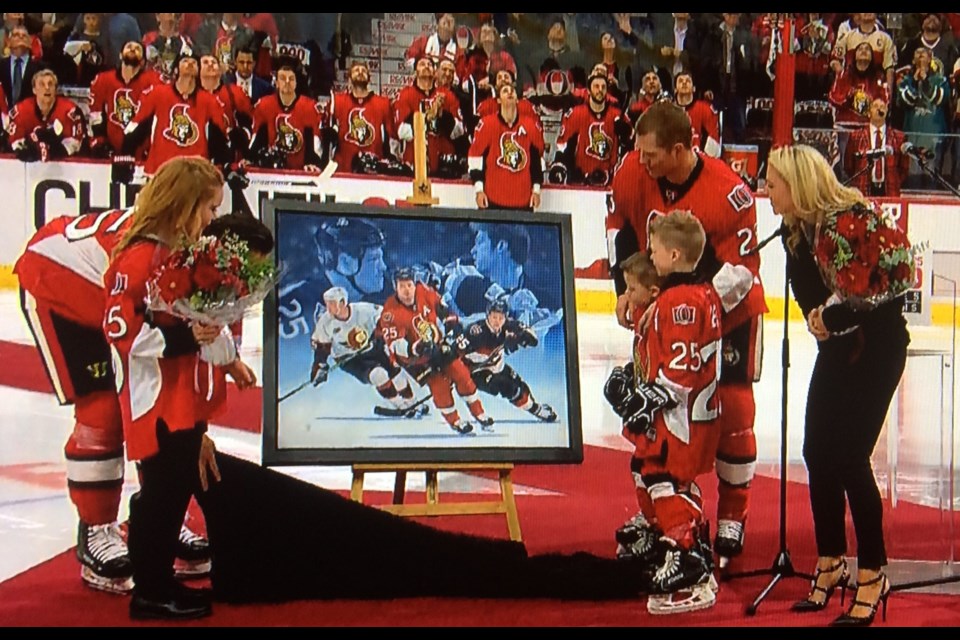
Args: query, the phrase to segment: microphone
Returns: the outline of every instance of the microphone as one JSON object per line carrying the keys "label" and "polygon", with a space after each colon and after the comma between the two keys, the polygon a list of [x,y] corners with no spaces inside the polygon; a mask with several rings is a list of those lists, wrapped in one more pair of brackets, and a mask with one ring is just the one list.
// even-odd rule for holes
{"label": "microphone", "polygon": [[758,244],[753,250],[749,251],[746,255],[751,256],[758,254],[768,245],[776,239],[782,236],[787,232],[786,226],[782,226],[769,237]]}
{"label": "microphone", "polygon": [[901,153],[911,156],[919,161],[923,161],[933,159],[935,154],[931,151],[923,147],[918,147],[910,142],[905,142],[900,149]]}
{"label": "microphone", "polygon": [[881,148],[858,152],[853,155],[856,159],[865,158],[872,160],[894,155],[894,149],[890,146],[886,146]]}

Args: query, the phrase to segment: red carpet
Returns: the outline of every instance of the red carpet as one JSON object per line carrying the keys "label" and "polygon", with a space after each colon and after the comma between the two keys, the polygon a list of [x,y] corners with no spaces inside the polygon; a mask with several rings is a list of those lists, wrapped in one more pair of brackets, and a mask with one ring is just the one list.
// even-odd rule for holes
{"label": "red carpet", "polygon": [[[379,602],[357,601],[303,602],[265,606],[216,605],[213,617],[189,624],[200,626],[756,626],[823,626],[842,611],[837,601],[821,614],[796,615],[788,611],[790,604],[805,595],[809,585],[801,578],[784,579],[750,619],[742,612],[770,580],[768,576],[724,582],[715,607],[704,612],[655,618],[647,613],[645,599],[604,603],[506,600],[416,599]],[[587,551],[609,557],[613,552],[612,532],[636,510],[625,453],[587,446],[584,465],[572,467],[527,466],[516,469],[515,483],[557,491],[562,497],[517,496],[523,536],[530,553]],[[128,599],[92,591],[81,585],[78,565],[71,550],[0,585],[0,620],[6,626],[130,626],[127,610]],[[759,477],[754,484],[746,553],[730,567],[734,572],[769,568],[777,554],[779,542],[779,480]],[[900,503],[895,511],[887,514],[887,524],[908,522],[909,526],[888,526],[889,555],[894,558],[941,559],[943,544],[936,533],[943,528],[937,511]],[[891,597],[887,626],[960,626],[959,598],[900,592]],[[789,523],[788,544],[797,570],[811,570],[815,556],[806,485],[792,482],[788,487]],[[50,390],[34,348],[0,343],[0,384],[37,391]],[[506,526],[502,515],[431,519],[434,526],[496,537],[506,537]],[[232,413],[221,421],[257,431],[260,413],[259,394],[247,392],[236,397]],[[708,477],[703,484],[709,515],[715,506],[716,481]],[[368,501],[388,501],[389,495],[368,493]],[[422,496],[410,495],[409,501],[422,500]]]}

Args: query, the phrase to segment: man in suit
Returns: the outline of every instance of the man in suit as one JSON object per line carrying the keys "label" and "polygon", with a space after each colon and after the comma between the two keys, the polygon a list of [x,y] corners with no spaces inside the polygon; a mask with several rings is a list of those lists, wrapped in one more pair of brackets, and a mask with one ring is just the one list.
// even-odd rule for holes
{"label": "man in suit", "polygon": [[237,84],[246,94],[254,105],[264,96],[273,93],[273,89],[269,82],[254,74],[257,56],[252,47],[241,47],[236,50],[234,56],[236,70],[227,72],[224,76],[224,84]]}
{"label": "man in suit", "polygon": [[724,129],[722,133],[724,143],[743,143],[746,126],[746,97],[757,95],[756,76],[759,65],[758,42],[751,32],[740,25],[740,13],[724,13],[722,23],[705,34],[700,51],[700,62],[702,66],[696,78],[706,95],[712,94],[715,108],[724,114]]}
{"label": "man in suit", "polygon": [[10,56],[0,59],[0,81],[10,107],[32,96],[32,79],[35,73],[41,68],[41,64],[35,60],[31,59],[31,38],[25,26],[19,25],[12,29],[7,39],[10,49]]}
{"label": "man in suit", "polygon": [[848,177],[857,176],[851,185],[870,197],[899,197],[902,183],[908,174],[910,166],[910,157],[900,151],[906,139],[902,132],[887,125],[888,108],[885,100],[877,98],[870,104],[870,122],[862,128],[852,132],[844,153],[844,169]]}

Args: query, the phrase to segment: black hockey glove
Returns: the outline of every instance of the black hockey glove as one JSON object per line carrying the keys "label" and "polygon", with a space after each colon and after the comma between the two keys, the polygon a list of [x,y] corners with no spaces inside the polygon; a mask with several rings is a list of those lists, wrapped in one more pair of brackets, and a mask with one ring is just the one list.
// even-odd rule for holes
{"label": "black hockey glove", "polygon": [[24,138],[19,145],[18,143],[14,149],[14,153],[18,160],[29,163],[32,162],[36,162],[41,160],[41,151],[39,145],[28,138]]}
{"label": "black hockey glove", "polygon": [[125,184],[129,184],[133,181],[135,169],[135,160],[133,156],[119,155],[114,155],[111,170],[111,182]]}
{"label": "black hockey glove", "polygon": [[653,441],[657,440],[654,422],[655,415],[658,411],[675,407],[676,403],[670,396],[666,389],[655,383],[644,383],[639,385],[626,401],[621,416],[624,420],[624,427],[631,433],[637,435],[644,435]]}
{"label": "black hockey glove", "polygon": [[620,408],[624,406],[626,399],[632,394],[635,383],[634,376],[634,367],[632,362],[623,367],[615,367],[604,386],[604,395],[608,402],[617,414],[622,417]]}
{"label": "black hockey glove", "polygon": [[311,379],[314,386],[316,387],[324,383],[328,379],[330,368],[328,364],[315,362],[311,371]]}

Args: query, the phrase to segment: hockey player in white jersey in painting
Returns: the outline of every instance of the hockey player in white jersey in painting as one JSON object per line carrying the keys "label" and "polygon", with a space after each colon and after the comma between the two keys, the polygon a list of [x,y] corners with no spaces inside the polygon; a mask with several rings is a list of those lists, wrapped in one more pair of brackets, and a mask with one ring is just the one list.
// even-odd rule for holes
{"label": "hockey player in white jersey in painting", "polygon": [[407,374],[392,361],[376,331],[376,327],[382,312],[382,306],[365,302],[350,303],[345,288],[333,286],[322,295],[326,310],[319,318],[311,338],[311,345],[314,351],[314,359],[310,377],[315,387],[325,382],[334,369],[340,368],[361,382],[375,387],[378,394],[393,406],[387,408],[377,407],[376,413],[383,415],[417,417],[429,410],[425,404],[415,405],[414,392],[410,385]]}

